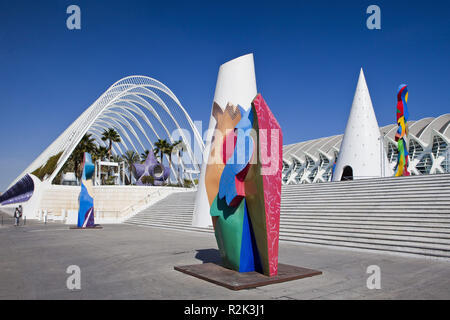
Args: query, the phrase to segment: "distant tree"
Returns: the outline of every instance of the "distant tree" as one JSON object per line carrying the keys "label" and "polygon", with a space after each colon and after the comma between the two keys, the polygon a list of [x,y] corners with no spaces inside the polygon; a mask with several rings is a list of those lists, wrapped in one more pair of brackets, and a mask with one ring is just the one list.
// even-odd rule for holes
{"label": "distant tree", "polygon": [[94,141],[95,141],[91,134],[85,134],[78,144],[75,148],[68,160],[70,167],[70,162],[74,163],[73,164],[73,169],[75,173],[78,178],[81,178],[82,171],[80,167],[81,164],[83,160],[83,156],[85,152],[87,152],[91,154],[91,155],[95,153],[97,147]]}
{"label": "distant tree", "polygon": [[154,177],[150,175],[146,175],[141,178],[142,183],[146,185],[154,185]]}
{"label": "distant tree", "polygon": [[121,138],[117,131],[115,129],[111,128],[104,130],[104,131],[101,138],[104,141],[109,141],[109,145],[108,149],[109,159],[111,159],[112,153],[112,143],[114,142],[119,143],[121,142]]}
{"label": "distant tree", "polygon": [[183,184],[185,188],[191,188],[193,186],[192,181],[188,179],[184,179],[183,182],[184,182]]}
{"label": "distant tree", "polygon": [[123,161],[122,156],[118,155],[113,155],[112,157],[112,161],[115,162],[117,162],[118,163]]}
{"label": "distant tree", "polygon": [[166,154],[167,150],[170,145],[170,143],[165,139],[158,139],[158,141],[154,143],[155,147],[155,151],[156,153],[160,153],[160,163],[163,164],[163,154]]}
{"label": "distant tree", "polygon": [[144,150],[146,151],[142,152],[140,156],[141,156],[141,163],[145,162],[145,160],[146,160],[148,156],[150,151],[148,150]]}
{"label": "distant tree", "polygon": [[176,142],[172,145],[173,147],[173,151],[177,153],[178,161],[179,161],[178,166],[178,176],[179,184],[183,186],[183,182],[184,178],[182,176],[182,172],[181,161],[183,154],[183,153],[186,149],[187,148],[185,143],[184,143],[181,138],[180,140]]}
{"label": "distant tree", "polygon": [[105,160],[109,154],[107,148],[103,146],[97,146],[94,151],[92,156],[93,160],[93,161],[100,160]]}
{"label": "distant tree", "polygon": [[[168,155],[169,167],[171,170],[172,172],[172,154],[176,151],[177,151],[176,147],[182,143],[182,140],[180,140],[173,143],[168,143],[164,150],[164,154]],[[171,182],[170,180],[170,176],[169,178],[169,182]]]}
{"label": "distant tree", "polygon": [[159,154],[159,149],[155,147],[153,150],[153,153],[156,159],[160,158],[159,157],[158,152]]}
{"label": "distant tree", "polygon": [[132,177],[132,167],[134,163],[139,162],[140,158],[138,154],[135,151],[129,150],[122,155],[123,160],[125,163],[129,171],[129,181],[131,185]]}

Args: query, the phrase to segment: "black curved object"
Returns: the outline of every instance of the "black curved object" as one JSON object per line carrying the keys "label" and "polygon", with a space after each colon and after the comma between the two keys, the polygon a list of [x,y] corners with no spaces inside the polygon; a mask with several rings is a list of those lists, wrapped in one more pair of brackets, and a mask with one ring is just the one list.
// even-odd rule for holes
{"label": "black curved object", "polygon": [[34,183],[32,178],[27,174],[0,196],[0,204],[3,205],[24,202],[30,199],[33,194],[34,190]]}
{"label": "black curved object", "polygon": [[351,166],[345,166],[342,174],[341,181],[344,181],[353,180],[353,171]]}

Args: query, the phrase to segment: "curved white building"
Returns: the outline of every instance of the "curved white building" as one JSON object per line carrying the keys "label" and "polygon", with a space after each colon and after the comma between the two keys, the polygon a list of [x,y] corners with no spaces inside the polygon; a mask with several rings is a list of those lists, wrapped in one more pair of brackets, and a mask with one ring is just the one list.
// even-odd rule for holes
{"label": "curved white building", "polygon": [[[412,175],[421,175],[443,173],[450,173],[450,113],[434,118],[425,118],[416,121],[412,120],[408,121],[409,130],[408,143],[410,161],[409,170]],[[283,184],[290,184],[313,183],[331,181],[331,175],[334,162],[340,151],[343,135],[342,134],[283,146]],[[394,123],[380,128],[380,134],[383,138],[383,147],[387,155],[387,164],[381,164],[393,168],[397,161],[397,144],[394,139],[398,124]]]}

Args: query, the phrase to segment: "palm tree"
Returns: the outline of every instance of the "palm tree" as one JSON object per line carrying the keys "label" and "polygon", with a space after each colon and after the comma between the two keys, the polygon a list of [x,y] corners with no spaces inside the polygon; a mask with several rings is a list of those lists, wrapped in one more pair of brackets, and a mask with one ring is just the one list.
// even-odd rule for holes
{"label": "palm tree", "polygon": [[[175,148],[182,143],[182,140],[180,140],[173,143],[169,143],[165,149],[164,152],[168,157],[169,163],[169,167],[171,170],[172,172],[172,155],[175,150],[176,150]],[[170,182],[170,178],[169,176],[169,180]]]}
{"label": "palm tree", "polygon": [[181,161],[183,154],[183,153],[186,149],[187,148],[185,143],[184,143],[181,138],[180,140],[174,143],[173,146],[174,151],[177,153],[178,161],[179,161],[178,168],[178,172],[179,172],[178,176],[180,185],[184,185],[183,184],[184,179],[182,178]]}
{"label": "palm tree", "polygon": [[[113,155],[112,157],[112,161],[118,163],[118,164],[122,162],[123,160],[122,156],[120,155]],[[120,177],[123,177],[125,173],[123,172],[125,171],[123,167],[120,165],[118,165],[117,173],[118,173]],[[123,181],[123,184],[125,184],[125,181]]]}
{"label": "palm tree", "polygon": [[113,155],[112,157],[112,161],[115,162],[119,163],[123,161],[122,156],[118,155]]}
{"label": "palm tree", "polygon": [[139,155],[134,151],[130,150],[127,150],[123,156],[122,154],[122,158],[125,162],[129,171],[129,181],[131,185],[132,177],[132,168],[133,164],[139,161],[140,159]]}
{"label": "palm tree", "polygon": [[145,160],[146,160],[148,156],[150,151],[149,150],[145,150],[140,156],[141,156],[141,163],[145,162]]}
{"label": "palm tree", "polygon": [[158,157],[159,149],[155,147],[153,150],[153,153],[156,159],[158,159]]}
{"label": "palm tree", "polygon": [[97,146],[93,154],[93,160],[103,160],[107,157],[108,153],[108,149],[106,147],[102,146]]}
{"label": "palm tree", "polygon": [[121,142],[121,138],[117,131],[115,129],[111,128],[107,129],[105,129],[102,135],[102,138],[100,138],[104,141],[109,141],[109,145],[108,150],[109,157],[111,160],[112,143],[114,142],[119,143]]}
{"label": "palm tree", "polygon": [[96,145],[94,141],[95,141],[91,134],[85,134],[78,144],[77,146],[72,153],[70,157],[70,161],[73,161],[75,174],[79,179],[81,176],[80,169],[80,165],[83,160],[83,156],[85,152],[88,152],[92,154],[96,151]]}
{"label": "palm tree", "polygon": [[163,161],[163,154],[165,154],[167,153],[167,149],[170,145],[167,141],[166,139],[158,139],[158,141],[153,145],[155,145],[155,149],[154,152],[157,153],[159,152],[160,154],[160,162],[162,165]]}

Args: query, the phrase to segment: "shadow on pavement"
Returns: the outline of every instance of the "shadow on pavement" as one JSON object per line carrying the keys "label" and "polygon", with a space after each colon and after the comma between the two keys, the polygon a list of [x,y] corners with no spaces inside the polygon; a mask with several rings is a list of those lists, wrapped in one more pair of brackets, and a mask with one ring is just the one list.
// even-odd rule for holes
{"label": "shadow on pavement", "polygon": [[204,263],[208,263],[212,262],[213,263],[220,264],[221,259],[220,256],[219,250],[215,249],[198,249],[195,258],[202,261]]}

